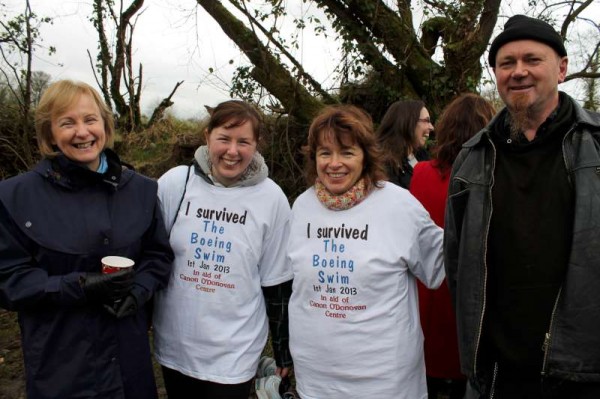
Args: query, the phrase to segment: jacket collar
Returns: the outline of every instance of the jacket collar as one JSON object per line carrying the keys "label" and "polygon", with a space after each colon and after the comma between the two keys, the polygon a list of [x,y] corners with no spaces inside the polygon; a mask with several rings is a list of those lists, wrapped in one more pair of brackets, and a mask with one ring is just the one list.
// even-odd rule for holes
{"label": "jacket collar", "polygon": [[567,96],[574,104],[575,111],[576,117],[576,121],[577,125],[582,124],[588,125],[596,129],[600,129],[600,113],[590,111],[585,109],[576,102]]}
{"label": "jacket collar", "polygon": [[101,174],[90,170],[72,161],[62,154],[50,159],[46,158],[36,165],[33,170],[40,175],[47,179],[52,183],[70,190],[80,189],[89,186],[95,185],[99,183],[104,184],[114,189],[127,183],[131,178],[133,174],[131,170],[125,169],[116,153],[109,149],[105,149],[104,152],[106,154],[108,166],[106,172]]}
{"label": "jacket collar", "polygon": [[[575,120],[573,126],[586,125],[590,126],[596,129],[600,129],[600,114],[586,110],[582,107],[572,98],[564,92],[559,92],[559,93],[564,101],[570,101],[573,105],[575,112]],[[463,148],[469,148],[477,146],[483,141],[490,141],[491,127],[495,125],[498,121],[504,119],[508,111],[506,107],[505,107],[493,117],[486,127],[485,127],[470,139],[463,144]]]}

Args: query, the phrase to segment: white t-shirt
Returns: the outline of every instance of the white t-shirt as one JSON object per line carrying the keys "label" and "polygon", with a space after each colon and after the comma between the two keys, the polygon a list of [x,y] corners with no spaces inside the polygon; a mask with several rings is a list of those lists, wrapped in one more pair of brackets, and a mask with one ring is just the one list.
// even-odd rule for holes
{"label": "white t-shirt", "polygon": [[[184,200],[170,234],[170,240],[175,256],[168,288],[157,293],[154,316],[155,355],[160,364],[194,378],[227,384],[236,384],[250,380],[255,374],[258,361],[267,339],[268,326],[261,286],[273,286],[292,279],[291,269],[285,262],[285,244],[289,231],[289,204],[281,189],[270,178],[250,187],[227,188],[211,185],[191,171]],[[159,179],[159,196],[167,230],[171,227],[180,201],[188,167],[181,166],[170,170]]]}
{"label": "white t-shirt", "polygon": [[431,288],[439,286],[445,277],[442,256],[443,231],[433,223],[425,209],[408,191],[387,182],[383,188],[375,190],[361,203],[345,211],[329,211],[319,202],[313,188],[303,193],[293,205],[288,254],[294,273],[293,291],[289,306],[290,326],[290,348],[293,359],[298,391],[303,399],[390,398],[418,399],[427,397],[422,334],[419,318],[416,277]]}

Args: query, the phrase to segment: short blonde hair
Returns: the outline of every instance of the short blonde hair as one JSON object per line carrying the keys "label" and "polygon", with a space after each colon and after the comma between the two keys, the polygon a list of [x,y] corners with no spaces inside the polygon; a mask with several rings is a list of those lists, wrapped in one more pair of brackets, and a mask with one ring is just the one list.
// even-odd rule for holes
{"label": "short blonde hair", "polygon": [[52,145],[52,132],[51,127],[52,117],[65,112],[70,107],[83,95],[89,95],[97,105],[100,111],[100,115],[104,122],[104,127],[106,138],[105,148],[113,146],[114,138],[114,119],[111,111],[94,88],[85,83],[68,80],[61,80],[52,84],[45,90],[35,111],[35,124],[38,147],[42,156],[48,158],[52,158],[59,154]]}

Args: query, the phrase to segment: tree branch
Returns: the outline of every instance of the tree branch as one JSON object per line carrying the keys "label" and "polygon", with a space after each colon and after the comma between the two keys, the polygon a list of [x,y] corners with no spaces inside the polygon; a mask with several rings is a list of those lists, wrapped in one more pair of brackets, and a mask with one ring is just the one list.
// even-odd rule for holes
{"label": "tree branch", "polygon": [[[593,0],[587,0],[582,2],[577,1],[573,1],[569,12],[562,24],[561,29],[561,35],[563,39],[567,37],[567,32],[569,27],[578,17],[585,9],[593,3]],[[576,7],[573,7],[577,4],[580,4]]]}
{"label": "tree branch", "polygon": [[297,61],[293,55],[289,53],[273,35],[258,21],[250,13],[245,7],[241,7],[238,2],[234,1],[230,3],[244,14],[249,20],[252,25],[257,27],[279,51],[281,51],[298,71],[299,77],[306,80],[315,91],[322,97],[324,102],[332,104],[337,102],[334,98],[330,96],[312,76],[304,70],[303,66]]}
{"label": "tree branch", "polygon": [[225,8],[219,0],[197,0],[198,4],[206,10],[219,24],[228,37],[236,43],[255,67],[251,73],[258,83],[264,87],[281,102],[287,111],[302,123],[309,123],[312,118],[323,105],[312,96],[268,50],[251,30],[246,27]]}
{"label": "tree branch", "polygon": [[591,72],[581,71],[569,75],[565,78],[565,82],[572,80],[581,78],[594,79],[600,78],[600,72]]}
{"label": "tree branch", "polygon": [[112,109],[111,93],[109,83],[109,72],[111,75],[115,72],[112,68],[112,58],[108,41],[104,28],[104,8],[102,0],[94,0],[94,11],[96,18],[92,20],[99,37],[99,47],[100,51],[98,57],[99,65],[96,67],[100,70],[101,78],[101,82],[100,87],[107,105]]}
{"label": "tree branch", "polygon": [[147,128],[151,127],[162,118],[167,108],[168,108],[174,104],[171,100],[172,96],[174,95],[176,91],[185,81],[178,81],[169,96],[162,100],[159,105],[155,108],[149,121],[146,127]]}
{"label": "tree branch", "polygon": [[89,50],[89,49],[85,51],[87,51],[88,57],[94,78],[98,87],[100,87],[104,100],[108,107],[112,109],[112,105],[111,100],[109,94],[104,88],[105,87],[101,81],[99,81],[96,68],[94,64],[92,56]]}

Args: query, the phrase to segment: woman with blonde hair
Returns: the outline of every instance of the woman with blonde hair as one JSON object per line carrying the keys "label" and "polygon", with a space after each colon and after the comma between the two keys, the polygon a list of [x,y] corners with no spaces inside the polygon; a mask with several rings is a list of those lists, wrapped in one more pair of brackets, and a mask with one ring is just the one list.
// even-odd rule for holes
{"label": "woman with blonde hair", "polygon": [[[39,148],[44,159],[29,172],[0,182],[0,306],[19,313],[26,374],[26,389],[28,399],[49,398],[63,399],[89,397],[101,399],[148,399],[157,397],[147,333],[149,318],[148,302],[155,292],[167,284],[172,254],[157,201],[157,183],[128,169],[110,148],[114,137],[114,126],[111,112],[94,89],[85,83],[64,80],[53,83],[43,94],[36,111],[36,129]],[[136,263],[133,270],[103,275],[101,259],[106,256],[128,257]]]}

